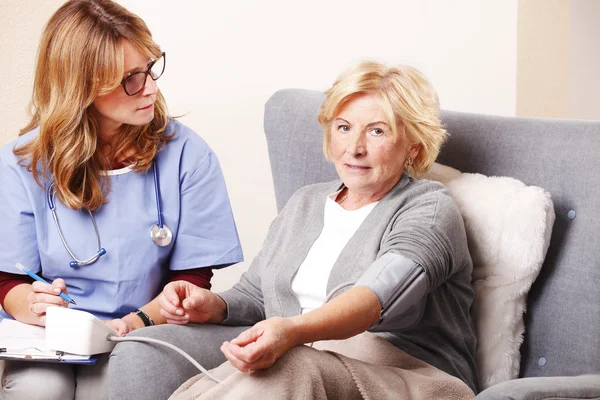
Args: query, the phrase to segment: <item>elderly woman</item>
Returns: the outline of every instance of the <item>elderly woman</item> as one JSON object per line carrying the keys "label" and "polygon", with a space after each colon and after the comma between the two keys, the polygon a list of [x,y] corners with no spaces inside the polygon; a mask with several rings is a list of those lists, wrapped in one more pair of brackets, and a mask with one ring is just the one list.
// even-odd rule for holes
{"label": "elderly woman", "polygon": [[[376,62],[363,62],[345,71],[328,91],[318,117],[324,131],[324,152],[334,165],[341,180],[307,186],[296,192],[272,224],[261,251],[236,286],[218,295],[187,282],[168,283],[159,299],[162,314],[170,324],[189,324],[182,329],[166,326],[135,331],[141,335],[165,338],[190,352],[209,369],[220,363],[217,346],[228,361],[213,373],[227,379],[218,385],[206,376],[192,379],[175,394],[184,398],[236,398],[259,395],[263,398],[439,398],[470,398],[477,389],[478,379],[474,358],[476,342],[470,309],[474,297],[471,282],[472,263],[468,250],[463,222],[457,206],[441,184],[413,178],[431,167],[447,134],[440,124],[438,98],[424,75],[409,66],[390,68]],[[150,364],[176,364],[173,357],[144,345],[119,344],[111,357],[112,396],[165,397],[164,386],[169,388],[192,374],[189,366],[147,378]],[[315,344],[326,352],[302,344],[336,339],[341,341]],[[328,292],[335,296],[326,303]]]}

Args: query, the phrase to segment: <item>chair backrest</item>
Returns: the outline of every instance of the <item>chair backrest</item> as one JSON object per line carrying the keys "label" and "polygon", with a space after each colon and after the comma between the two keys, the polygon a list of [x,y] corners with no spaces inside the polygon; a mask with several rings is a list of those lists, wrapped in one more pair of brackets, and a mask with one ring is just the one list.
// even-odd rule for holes
{"label": "chair backrest", "polygon": [[[556,218],[549,250],[540,275],[529,293],[525,340],[521,348],[521,377],[577,375],[585,373],[600,372],[600,230],[600,140],[600,122],[489,116],[445,111],[442,117],[450,136],[437,161],[465,172],[476,172],[491,176],[511,176],[529,185],[539,186],[551,192],[555,206]],[[335,170],[322,154],[322,133],[317,120],[318,109],[325,96],[320,92],[288,88],[275,93],[266,104],[264,124],[269,151],[278,209],[282,208],[291,195],[301,186],[337,178]]]}

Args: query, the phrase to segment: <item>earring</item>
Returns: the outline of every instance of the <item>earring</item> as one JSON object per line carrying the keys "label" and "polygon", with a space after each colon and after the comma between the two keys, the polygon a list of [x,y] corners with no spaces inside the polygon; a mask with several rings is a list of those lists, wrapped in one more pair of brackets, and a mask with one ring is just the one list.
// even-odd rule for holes
{"label": "earring", "polygon": [[412,157],[408,157],[406,161],[406,165],[409,167],[412,166],[413,162],[414,161]]}

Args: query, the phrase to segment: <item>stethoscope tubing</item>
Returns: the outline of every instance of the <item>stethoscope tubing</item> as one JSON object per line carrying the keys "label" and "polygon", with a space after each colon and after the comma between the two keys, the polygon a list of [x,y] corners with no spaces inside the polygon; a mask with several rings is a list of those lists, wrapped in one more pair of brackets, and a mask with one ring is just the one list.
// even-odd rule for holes
{"label": "stethoscope tubing", "polygon": [[101,256],[107,252],[101,245],[101,241],[97,225],[93,213],[89,210],[87,210],[89,215],[90,215],[97,240],[98,251],[95,255],[85,260],[78,259],[73,253],[69,247],[65,239],[56,213],[55,193],[52,189],[56,183],[52,182],[49,187],[47,193],[47,200],[61,241],[66,250],[77,265],[78,266],[83,266],[92,264]]}
{"label": "stethoscope tubing", "polygon": [[[76,257],[68,245],[64,236],[57,216],[55,198],[56,194],[54,190],[55,182],[52,182],[47,189],[47,202],[52,214],[61,242],[73,261],[68,264],[73,268],[89,265],[97,261],[102,255],[106,254],[106,250],[101,245],[101,241],[98,227],[93,214],[89,209],[86,209],[91,219],[97,240],[98,250],[95,255],[85,260],[81,260]],[[153,169],[155,194],[156,198],[157,214],[158,223],[151,228],[151,238],[160,247],[168,246],[171,242],[172,238],[172,233],[168,227],[164,224],[162,210],[160,188],[158,176],[158,170],[156,160],[153,160],[152,165]]]}
{"label": "stethoscope tubing", "polygon": [[156,160],[153,160],[154,181],[156,201],[157,206],[158,222],[157,226],[158,224],[159,229],[163,229],[163,221],[161,201],[160,188],[158,177],[158,171],[156,163]]}

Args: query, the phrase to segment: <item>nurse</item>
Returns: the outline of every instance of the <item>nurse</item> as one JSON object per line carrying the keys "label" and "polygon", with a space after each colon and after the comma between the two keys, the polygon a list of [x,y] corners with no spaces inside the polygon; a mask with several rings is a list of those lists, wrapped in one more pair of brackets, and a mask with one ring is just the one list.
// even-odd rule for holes
{"label": "nurse", "polygon": [[[0,304],[10,317],[29,324],[44,326],[46,309],[50,306],[71,307],[91,312],[122,334],[147,326],[166,323],[156,299],[166,283],[183,280],[210,289],[211,269],[225,267],[241,261],[243,257],[222,173],[216,155],[193,130],[168,116],[166,103],[156,83],[165,70],[167,56],[152,39],[150,31],[141,19],[118,4],[108,0],[75,0],[67,2],[52,16],[44,30],[39,49],[32,100],[32,118],[16,140],[0,150],[0,219],[3,225],[3,238],[0,242]],[[103,356],[94,367],[28,362],[5,362],[0,398],[91,399],[107,397],[105,374],[108,356]],[[43,277],[51,284],[35,282],[14,268],[17,261]],[[72,297],[78,305],[70,305],[57,295],[62,291]]]}

